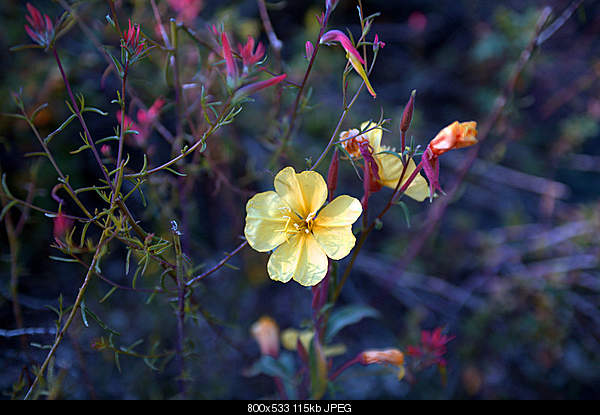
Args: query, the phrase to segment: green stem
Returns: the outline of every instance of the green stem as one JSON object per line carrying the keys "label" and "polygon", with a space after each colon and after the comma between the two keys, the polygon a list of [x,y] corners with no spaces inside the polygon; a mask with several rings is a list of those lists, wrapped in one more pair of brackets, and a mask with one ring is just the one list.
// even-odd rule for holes
{"label": "green stem", "polygon": [[94,270],[101,256],[104,246],[108,239],[108,231],[104,231],[101,235],[92,261],[84,279],[84,281],[80,288],[74,304],[66,321],[62,328],[57,334],[53,345],[37,373],[34,381],[23,399],[28,400],[37,385],[48,365],[51,359],[54,355],[64,336],[71,324],[80,306]]}

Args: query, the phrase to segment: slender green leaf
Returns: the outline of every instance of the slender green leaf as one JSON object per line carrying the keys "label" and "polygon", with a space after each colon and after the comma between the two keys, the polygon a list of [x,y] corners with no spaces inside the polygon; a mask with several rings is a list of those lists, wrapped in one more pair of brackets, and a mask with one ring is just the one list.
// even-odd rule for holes
{"label": "slender green leaf", "polygon": [[325,335],[325,344],[329,343],[339,331],[348,326],[357,323],[361,320],[368,317],[375,318],[379,317],[378,311],[370,307],[362,305],[349,305],[338,309],[333,312],[332,313],[329,319],[327,329]]}

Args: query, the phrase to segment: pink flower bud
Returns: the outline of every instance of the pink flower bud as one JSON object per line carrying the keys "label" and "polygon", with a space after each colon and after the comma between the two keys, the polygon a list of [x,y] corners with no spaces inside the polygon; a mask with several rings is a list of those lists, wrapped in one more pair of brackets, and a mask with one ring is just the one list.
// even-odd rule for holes
{"label": "pink flower bud", "polygon": [[377,49],[381,48],[385,47],[386,43],[382,41],[380,41],[377,34],[376,33],[373,44],[373,49],[375,50],[379,50]]}
{"label": "pink flower bud", "polygon": [[73,221],[65,216],[62,212],[59,212],[57,216],[54,218],[53,229],[53,234],[55,239],[59,240],[63,238],[67,233],[70,229],[72,227]]}
{"label": "pink flower bud", "polygon": [[305,58],[308,60],[310,60],[314,52],[314,48],[313,44],[309,41],[307,41],[305,45],[305,49],[306,53]]}
{"label": "pink flower bud", "polygon": [[222,33],[221,39],[222,41],[222,55],[226,62],[226,67],[228,80],[233,81],[237,80],[238,76],[238,70],[234,60],[231,47],[226,33]]}

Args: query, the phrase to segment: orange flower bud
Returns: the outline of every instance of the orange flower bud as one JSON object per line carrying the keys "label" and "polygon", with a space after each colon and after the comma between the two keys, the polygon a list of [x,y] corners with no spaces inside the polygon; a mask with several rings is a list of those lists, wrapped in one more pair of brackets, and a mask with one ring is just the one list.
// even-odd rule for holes
{"label": "orange flower bud", "polygon": [[400,350],[396,349],[387,349],[383,350],[368,350],[361,353],[359,359],[360,363],[364,365],[375,364],[390,364],[396,366],[403,366],[404,362],[404,354]]}
{"label": "orange flower bud", "polygon": [[262,355],[268,355],[273,357],[277,357],[279,353],[279,328],[276,322],[271,317],[263,316],[251,326],[251,333],[252,335],[259,345],[260,349]]}
{"label": "orange flower bud", "polygon": [[477,143],[476,134],[477,136],[477,123],[473,121],[460,123],[457,121],[446,127],[439,132],[434,139],[430,142],[428,147],[431,151],[433,156],[437,157],[442,154],[450,150],[470,146]]}

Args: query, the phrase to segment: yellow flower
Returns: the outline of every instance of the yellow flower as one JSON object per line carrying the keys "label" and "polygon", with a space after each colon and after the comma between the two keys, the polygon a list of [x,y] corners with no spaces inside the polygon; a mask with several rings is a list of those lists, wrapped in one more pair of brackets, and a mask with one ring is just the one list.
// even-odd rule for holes
{"label": "yellow flower", "polygon": [[274,251],[269,258],[267,269],[271,279],[287,283],[292,279],[305,286],[315,286],[325,277],[328,267],[327,257],[338,260],[347,256],[355,244],[355,238],[352,232],[352,225],[362,213],[361,203],[355,198],[345,195],[339,196],[323,208],[327,195],[327,187],[322,175],[313,171],[305,171],[297,174],[292,167],[286,167],[277,174],[274,181],[275,191],[268,191],[257,194],[248,201],[245,231],[245,236],[250,246],[260,252]]}
{"label": "yellow flower", "polygon": [[263,316],[251,326],[250,332],[259,345],[262,355],[269,355],[275,357],[279,354],[279,328],[276,322],[271,317]]}
{"label": "yellow flower", "polygon": [[[281,343],[284,348],[291,351],[297,351],[297,345],[298,339],[307,352],[310,348],[310,344],[314,336],[314,331],[310,330],[306,330],[300,331],[293,328],[287,328],[281,334]],[[346,346],[342,344],[334,344],[332,345],[324,346],[323,352],[326,357],[333,357],[345,354],[347,350]]]}
{"label": "yellow flower", "polygon": [[[381,144],[382,134],[383,131],[381,127],[376,127],[375,123],[369,121],[361,124],[360,131],[368,131],[349,140],[342,141],[342,145],[353,158],[357,158],[361,157],[360,152],[358,147],[361,142],[368,141],[373,151],[373,156],[378,166],[380,179],[379,183],[384,186],[395,189],[403,170],[403,165],[401,159],[397,156],[388,152],[394,150],[387,146]],[[427,182],[421,174],[417,175],[405,191],[406,195],[417,201],[422,201],[429,196],[429,190]],[[399,185],[402,186],[413,173],[416,167],[415,162],[409,158],[407,167],[403,177],[403,182]],[[343,132],[339,135],[341,140],[355,135],[360,132],[356,129]]]}

